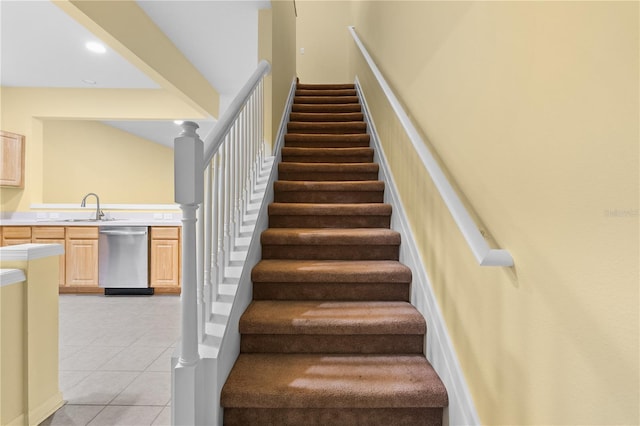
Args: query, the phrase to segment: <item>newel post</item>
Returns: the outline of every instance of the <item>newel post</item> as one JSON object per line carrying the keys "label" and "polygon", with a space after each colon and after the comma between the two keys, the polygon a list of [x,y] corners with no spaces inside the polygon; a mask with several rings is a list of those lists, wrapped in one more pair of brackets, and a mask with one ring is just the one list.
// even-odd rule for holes
{"label": "newel post", "polygon": [[197,281],[196,228],[196,212],[203,199],[204,190],[203,169],[204,145],[196,132],[198,124],[187,121],[182,124],[182,132],[174,141],[174,183],[175,201],[179,204],[182,211],[182,257],[183,263],[182,274],[181,311],[181,342],[179,359],[173,373],[174,398],[173,405],[173,424],[178,425],[196,424],[196,402],[198,398],[197,381],[197,368],[200,357],[198,352]]}

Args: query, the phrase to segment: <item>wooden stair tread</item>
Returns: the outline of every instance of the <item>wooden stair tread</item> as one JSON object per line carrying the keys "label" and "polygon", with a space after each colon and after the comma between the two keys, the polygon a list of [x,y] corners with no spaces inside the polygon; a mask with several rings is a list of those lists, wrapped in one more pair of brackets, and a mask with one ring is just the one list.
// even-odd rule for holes
{"label": "wooden stair tread", "polygon": [[448,404],[446,389],[427,360],[422,355],[356,355],[300,354],[240,354],[222,390],[221,403],[224,407],[259,407],[320,408],[343,407],[363,408],[384,407],[442,407]]}
{"label": "wooden stair tread", "polygon": [[315,104],[292,104],[292,113],[338,113],[361,112],[361,107],[359,103],[343,104],[336,103],[330,104],[317,103]]}
{"label": "wooden stair tread", "polygon": [[294,103],[301,104],[315,104],[319,103],[326,104],[348,104],[352,103],[354,104],[359,103],[359,98],[356,96],[294,96]]}
{"label": "wooden stair tread", "polygon": [[393,334],[398,335],[426,333],[426,324],[424,319],[412,305],[406,302],[344,301],[253,301],[240,320],[240,333],[261,334],[361,334],[372,335]]}
{"label": "wooden stair tread", "polygon": [[379,165],[375,163],[308,163],[286,162],[281,162],[278,167],[279,171],[291,171],[314,172],[324,172],[331,173],[344,171],[345,172],[379,172]]}
{"label": "wooden stair tread", "polygon": [[388,229],[353,228],[349,229],[301,228],[269,228],[261,234],[261,240],[262,244],[277,245],[314,245],[318,246],[325,245],[368,245],[372,246],[379,245],[400,245],[400,235],[398,232]]}
{"label": "wooden stair tread", "polygon": [[412,277],[411,270],[400,262],[391,260],[369,261],[312,260],[297,260],[263,259],[252,269],[252,281],[257,282],[297,282],[301,281],[337,283],[354,282],[401,283],[410,283]]}
{"label": "wooden stair tread", "polygon": [[321,90],[325,89],[325,90],[348,89],[355,89],[355,84],[350,83],[342,84],[322,84],[324,83],[316,84],[310,84],[298,83],[296,86],[297,89],[310,90]]}
{"label": "wooden stair tread", "polygon": [[363,114],[360,112],[292,112],[290,115],[290,121],[297,122],[354,122],[363,120]]}
{"label": "wooden stair tread", "polygon": [[306,181],[276,181],[273,188],[277,191],[353,191],[376,192],[384,190],[384,182],[380,181],[344,181],[340,182]]}
{"label": "wooden stair tread", "polygon": [[271,203],[268,207],[269,215],[299,215],[310,216],[321,215],[334,216],[351,215],[374,216],[390,216],[392,212],[392,205],[381,203],[343,203],[339,204],[323,203]]}
{"label": "wooden stair tread", "polygon": [[357,96],[356,89],[332,89],[326,88],[308,89],[304,89],[298,88],[295,92],[295,96]]}

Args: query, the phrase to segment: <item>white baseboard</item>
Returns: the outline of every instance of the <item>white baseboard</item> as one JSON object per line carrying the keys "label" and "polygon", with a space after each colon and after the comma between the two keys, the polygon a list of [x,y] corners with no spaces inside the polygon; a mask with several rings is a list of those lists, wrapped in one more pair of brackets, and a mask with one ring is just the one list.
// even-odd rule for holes
{"label": "white baseboard", "polygon": [[410,268],[413,274],[411,296],[411,302],[425,318],[428,326],[425,354],[445,385],[448,393],[449,405],[445,412],[445,424],[454,425],[479,425],[480,421],[455,351],[447,330],[443,315],[438,305],[428,276],[427,269],[422,260],[390,169],[371,116],[357,76],[355,82],[362,105],[362,109],[375,153],[374,159],[380,166],[380,180],[385,181],[385,202],[391,204],[393,210],[391,227],[401,233],[400,261]]}

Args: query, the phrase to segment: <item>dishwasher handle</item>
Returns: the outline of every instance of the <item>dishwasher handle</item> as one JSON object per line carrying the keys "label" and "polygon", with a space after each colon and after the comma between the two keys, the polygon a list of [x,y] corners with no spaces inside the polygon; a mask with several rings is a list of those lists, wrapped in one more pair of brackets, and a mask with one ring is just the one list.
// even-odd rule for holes
{"label": "dishwasher handle", "polygon": [[145,231],[118,231],[104,230],[100,230],[99,233],[102,234],[108,235],[127,236],[140,236],[145,235],[148,233]]}

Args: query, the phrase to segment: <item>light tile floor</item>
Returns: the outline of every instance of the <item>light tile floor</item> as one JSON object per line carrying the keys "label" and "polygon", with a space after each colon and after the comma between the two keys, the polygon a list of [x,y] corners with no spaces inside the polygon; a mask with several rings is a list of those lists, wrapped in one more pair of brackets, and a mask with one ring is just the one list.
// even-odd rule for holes
{"label": "light tile floor", "polygon": [[60,387],[66,404],[41,424],[41,426],[58,425],[104,425],[115,426],[170,425],[170,359],[179,338],[180,320],[179,296],[136,296],[60,295]]}

